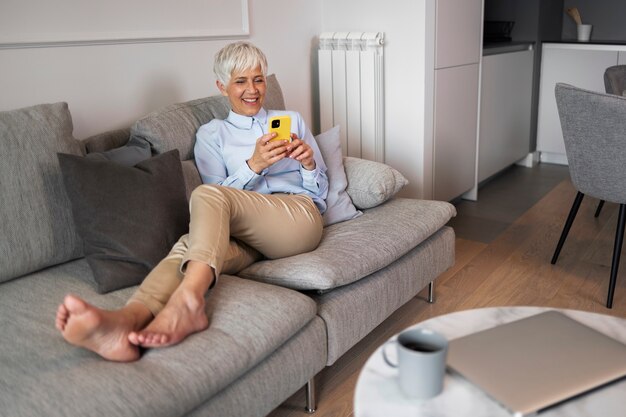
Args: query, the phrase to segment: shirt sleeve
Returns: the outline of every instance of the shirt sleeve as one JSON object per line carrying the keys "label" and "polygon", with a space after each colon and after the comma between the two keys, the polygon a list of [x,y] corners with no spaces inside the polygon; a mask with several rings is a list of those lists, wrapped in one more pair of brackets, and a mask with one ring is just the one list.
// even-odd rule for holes
{"label": "shirt sleeve", "polygon": [[195,162],[203,183],[221,185],[239,189],[251,190],[262,176],[256,173],[249,168],[248,164],[244,162],[240,168],[231,175],[227,175],[227,169],[222,156],[222,147],[219,138],[219,129],[215,129],[210,123],[201,127],[196,134],[196,143],[194,148]]}
{"label": "shirt sleeve", "polygon": [[300,171],[302,176],[303,182],[302,184],[303,188],[313,193],[321,199],[326,199],[329,185],[327,174],[326,175],[327,168],[321,154],[321,152],[312,134],[304,124],[301,117],[298,117],[299,123],[299,130],[304,133],[299,137],[311,147],[314,153],[314,157],[316,164],[315,170],[308,170],[301,166],[300,167]]}

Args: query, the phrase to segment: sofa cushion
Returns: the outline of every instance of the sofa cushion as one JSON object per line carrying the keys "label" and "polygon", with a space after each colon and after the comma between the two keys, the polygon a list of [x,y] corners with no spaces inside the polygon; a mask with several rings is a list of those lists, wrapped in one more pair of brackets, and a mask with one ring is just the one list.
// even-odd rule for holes
{"label": "sofa cushion", "polygon": [[212,96],[172,105],[151,113],[136,121],[131,128],[131,137],[136,137],[148,141],[151,145],[154,153],[158,154],[177,149],[184,161],[193,157],[193,146],[195,142],[195,134],[199,127],[214,118],[225,118],[228,113],[228,102],[226,98],[221,96]]}
{"label": "sofa cushion", "polygon": [[[272,412],[296,391],[301,389],[310,379],[325,367],[327,355],[326,350],[326,326],[321,317],[317,316],[300,331],[256,367],[208,400],[204,404],[185,416],[190,417],[211,417],[215,416],[224,417],[259,417],[277,414]],[[288,401],[293,405],[302,402],[299,398],[295,401]],[[277,415],[285,415],[280,410]],[[296,416],[305,414],[296,412]]]}
{"label": "sofa cushion", "polygon": [[197,186],[202,185],[202,180],[198,170],[195,163],[194,159],[182,161],[183,175],[184,175],[186,192],[187,198],[189,200],[193,191]]}
{"label": "sofa cushion", "polygon": [[91,136],[80,141],[84,148],[86,153],[99,152],[103,152],[123,146],[129,142],[130,134],[130,128],[125,128],[121,129],[113,130]]}
{"label": "sofa cushion", "polygon": [[125,145],[104,151],[93,152],[89,151],[86,156],[87,158],[108,161],[127,166],[132,166],[151,157],[151,148],[148,142],[139,140],[137,137],[133,137]]}
{"label": "sofa cushion", "polygon": [[346,190],[355,206],[361,209],[371,208],[381,204],[391,198],[403,187],[408,183],[407,179],[398,171],[391,167],[382,163],[351,157],[344,157],[344,163],[348,184]]}
{"label": "sofa cushion", "polygon": [[327,208],[323,215],[324,225],[327,226],[336,223],[352,219],[361,215],[362,213],[356,209],[346,192],[347,182],[346,174],[344,170],[343,160],[340,139],[340,126],[336,126],[319,135],[315,138],[327,168],[327,173],[329,184],[328,194],[326,200]]}
{"label": "sofa cushion", "polygon": [[271,110],[285,110],[286,107],[282,90],[275,74],[269,74],[266,79],[266,95],[264,101],[264,108]]}
{"label": "sofa cushion", "polygon": [[[444,226],[419,245],[390,265],[352,284],[317,295],[312,295],[318,306],[318,315],[323,318],[326,325],[328,337],[328,366],[332,364],[401,306],[414,297],[429,283],[455,263],[455,235],[452,228]],[[375,308],[371,307],[375,302]]]}
{"label": "sofa cushion", "polygon": [[[136,121],[131,128],[131,138],[136,137],[150,143],[154,153],[159,154],[174,149],[178,149],[182,160],[192,159],[196,133],[199,127],[215,118],[225,119],[229,113],[230,105],[227,98],[223,96],[212,96],[172,105],[151,113]],[[284,102],[281,91],[275,76],[270,74],[267,78],[267,92],[264,107],[271,109],[280,110],[284,109]]]}
{"label": "sofa cushion", "polygon": [[[310,298],[294,291],[223,275],[218,285],[209,293],[207,308],[210,324],[207,330],[191,336],[182,343],[170,348],[148,350],[139,361],[122,364],[109,362],[86,350],[69,345],[53,326],[57,306],[67,292],[71,292],[102,308],[110,309],[122,307],[134,288],[113,292],[104,296],[98,295],[81,278],[91,272],[84,258],[42,271],[20,280],[4,283],[0,292],[0,321],[3,333],[3,346],[0,352],[0,402],[3,416],[92,416],[177,416],[186,414],[253,368],[294,335],[316,316],[316,305]],[[325,340],[309,340],[309,343],[326,344]]]}
{"label": "sofa cushion", "polygon": [[149,272],[169,251],[173,245],[188,229],[189,213],[181,164],[177,150],[173,150],[146,160],[134,166],[125,166],[103,159],[93,159],[59,153],[59,159],[67,192],[72,204],[74,222],[84,244],[84,252],[93,271],[97,292],[104,293],[140,283]]}
{"label": "sofa cushion", "polygon": [[409,199],[393,199],[381,205],[365,211],[362,216],[348,222],[340,223],[325,228],[321,242],[317,249],[311,252],[281,259],[260,261],[241,271],[238,275],[247,278],[300,290],[326,290],[352,283],[385,267],[411,250],[446,224],[456,213],[454,206],[446,202]]}
{"label": "sofa cushion", "polygon": [[78,155],[82,154],[81,145],[72,137],[73,125],[67,103],[56,103],[39,105],[11,111],[0,112],[0,145],[2,149],[0,161],[0,194],[2,201],[0,212],[0,282],[81,256],[81,243],[73,225],[70,203],[65,193],[56,154],[62,152]]}

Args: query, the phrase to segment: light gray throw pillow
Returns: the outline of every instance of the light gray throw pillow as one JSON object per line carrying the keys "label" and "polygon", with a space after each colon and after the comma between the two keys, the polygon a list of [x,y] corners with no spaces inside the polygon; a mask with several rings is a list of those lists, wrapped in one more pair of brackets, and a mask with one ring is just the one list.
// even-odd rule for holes
{"label": "light gray throw pillow", "polygon": [[353,204],[359,209],[365,209],[377,206],[394,196],[408,181],[400,172],[385,164],[353,157],[345,157],[343,161],[348,183],[346,190],[351,199]]}
{"label": "light gray throw pillow", "polygon": [[0,160],[0,193],[2,200],[0,211],[0,282],[79,257],[82,253],[80,240],[75,230],[69,200],[66,195],[56,154],[60,152],[76,155],[82,155],[81,145],[72,137],[73,125],[67,103],[38,105],[11,111],[0,112],[0,142],[2,149]]}
{"label": "light gray throw pillow", "polygon": [[347,180],[343,164],[343,160],[340,141],[340,127],[336,126],[316,136],[316,140],[327,168],[327,174],[329,182],[329,186],[328,195],[326,199],[327,208],[323,216],[325,226],[355,218],[362,214],[361,212],[356,209],[346,192]]}

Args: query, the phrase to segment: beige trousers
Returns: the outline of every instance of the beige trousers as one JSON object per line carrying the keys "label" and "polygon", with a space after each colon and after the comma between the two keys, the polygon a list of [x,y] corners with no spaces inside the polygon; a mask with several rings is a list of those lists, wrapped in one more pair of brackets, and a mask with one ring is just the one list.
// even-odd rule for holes
{"label": "beige trousers", "polygon": [[167,256],[147,276],[129,302],[141,302],[156,316],[163,308],[183,278],[186,263],[191,260],[206,263],[214,269],[216,278],[222,273],[235,274],[264,256],[270,259],[285,257],[307,252],[316,248],[322,236],[323,224],[322,216],[311,198],[305,195],[275,194],[269,195],[215,185],[201,185],[193,191],[190,201],[190,224],[189,233],[181,237]]}

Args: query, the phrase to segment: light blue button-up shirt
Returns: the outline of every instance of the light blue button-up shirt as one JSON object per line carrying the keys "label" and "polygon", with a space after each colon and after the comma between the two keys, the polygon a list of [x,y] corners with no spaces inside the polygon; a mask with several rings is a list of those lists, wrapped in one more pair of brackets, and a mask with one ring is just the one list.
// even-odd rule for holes
{"label": "light blue button-up shirt", "polygon": [[[312,198],[322,214],[326,209],[326,200],[328,189],[328,179],[326,173],[326,167],[315,139],[306,126],[299,113],[291,111],[267,111],[262,109],[254,117],[244,116],[231,111],[225,120],[214,119],[199,128],[196,134],[195,152],[195,161],[203,182],[207,184],[215,184],[267,194],[281,193],[306,194]],[[253,154],[257,140],[268,131],[268,119],[280,115],[289,115],[291,119],[291,131],[312,148],[317,168],[311,171],[307,170],[295,159],[285,158],[265,169],[259,175],[251,170],[246,162]]]}

